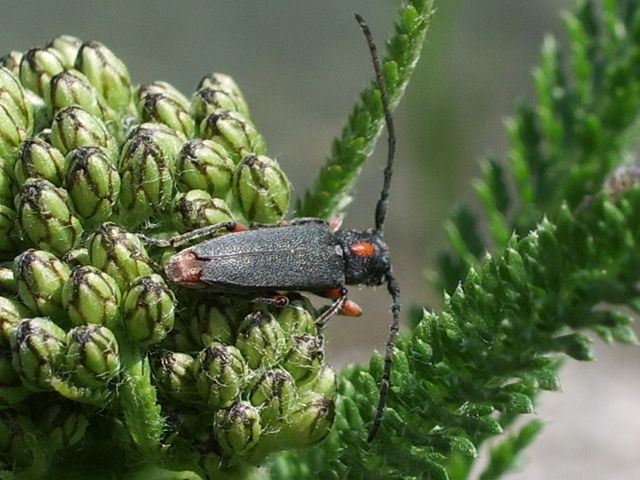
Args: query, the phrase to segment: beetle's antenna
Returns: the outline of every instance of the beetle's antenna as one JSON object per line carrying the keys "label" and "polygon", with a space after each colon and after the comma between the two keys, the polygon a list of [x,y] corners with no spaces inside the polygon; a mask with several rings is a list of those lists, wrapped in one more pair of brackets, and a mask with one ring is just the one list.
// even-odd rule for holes
{"label": "beetle's antenna", "polygon": [[399,329],[400,321],[400,293],[398,283],[390,270],[386,276],[387,288],[392,298],[392,313],[393,319],[389,331],[385,352],[383,375],[380,384],[379,397],[374,418],[366,441],[371,442],[374,438],[380,426],[388,393],[389,392],[391,371],[395,346],[395,340]]}
{"label": "beetle's antenna", "polygon": [[395,146],[396,140],[393,120],[389,105],[389,101],[383,74],[373,37],[369,28],[362,17],[358,13],[354,13],[355,17],[359,24],[365,36],[369,49],[375,72],[376,82],[381,95],[381,99],[388,136],[388,151],[387,164],[384,171],[384,182],[380,198],[376,206],[375,217],[375,231],[382,233],[383,228],[388,208],[388,200],[392,174],[393,163],[395,156]]}

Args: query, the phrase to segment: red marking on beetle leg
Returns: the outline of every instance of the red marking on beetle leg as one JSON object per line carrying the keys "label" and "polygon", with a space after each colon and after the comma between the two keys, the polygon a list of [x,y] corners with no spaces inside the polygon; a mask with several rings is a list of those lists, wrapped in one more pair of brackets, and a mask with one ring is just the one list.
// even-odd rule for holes
{"label": "red marking on beetle leg", "polygon": [[350,248],[351,253],[357,256],[366,256],[364,257],[373,256],[376,254],[376,248],[372,243],[364,241],[359,241],[352,244]]}
{"label": "red marking on beetle leg", "polygon": [[247,226],[237,223],[234,227],[230,228],[230,232],[233,233],[238,233],[246,231],[250,230],[249,229]]}
{"label": "red marking on beetle leg", "polygon": [[195,289],[199,289],[207,287],[204,283],[200,281],[203,262],[197,258],[191,249],[186,249],[170,257],[164,268],[166,276],[171,282],[184,287]]}
{"label": "red marking on beetle leg", "polygon": [[361,316],[362,312],[361,308],[358,304],[353,301],[349,299],[345,299],[344,303],[338,313],[341,315],[352,317],[357,317]]}
{"label": "red marking on beetle leg", "polygon": [[326,298],[333,299],[337,299],[346,295],[346,289],[343,287],[337,287],[320,293],[320,295]]}
{"label": "red marking on beetle leg", "polygon": [[281,308],[286,307],[289,303],[289,299],[288,297],[284,295],[274,294],[272,297],[275,306]]}

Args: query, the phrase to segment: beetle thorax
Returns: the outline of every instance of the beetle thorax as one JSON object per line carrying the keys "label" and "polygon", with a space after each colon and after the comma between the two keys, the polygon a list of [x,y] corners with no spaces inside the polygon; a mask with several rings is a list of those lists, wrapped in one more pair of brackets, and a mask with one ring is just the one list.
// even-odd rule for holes
{"label": "beetle thorax", "polygon": [[379,285],[383,284],[390,269],[390,265],[387,246],[377,231],[373,230],[360,231],[352,230],[341,230],[335,233],[344,251],[345,269],[345,279],[347,285]]}

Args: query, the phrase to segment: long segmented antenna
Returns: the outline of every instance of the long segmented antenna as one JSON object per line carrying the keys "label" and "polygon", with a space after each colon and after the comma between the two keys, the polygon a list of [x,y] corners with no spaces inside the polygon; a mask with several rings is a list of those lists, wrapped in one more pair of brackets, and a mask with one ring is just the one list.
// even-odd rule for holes
{"label": "long segmented antenna", "polygon": [[369,28],[362,17],[358,13],[354,13],[355,17],[361,28],[365,36],[371,56],[375,72],[376,82],[380,93],[388,136],[388,151],[387,164],[384,171],[384,183],[380,198],[376,206],[375,217],[375,230],[381,234],[382,232],[388,208],[388,200],[392,174],[393,163],[395,156],[395,145],[396,141],[394,125],[389,105],[389,100],[382,70],[373,37]]}
{"label": "long segmented antenna", "polygon": [[[376,206],[375,217],[375,232],[381,236],[388,208],[388,200],[391,181],[396,141],[393,120],[390,109],[388,96],[382,70],[373,38],[371,33],[363,18],[356,12],[355,17],[364,33],[369,49],[374,67],[377,86],[380,92],[388,136],[388,153],[387,162],[384,172],[384,183],[380,198]],[[390,269],[385,278],[388,291],[392,298],[392,322],[390,327],[385,350],[384,367],[380,385],[378,402],[373,420],[366,441],[371,442],[375,437],[379,429],[382,419],[386,402],[390,387],[391,373],[396,338],[400,324],[400,294],[398,284]]]}
{"label": "long segmented antenna", "polygon": [[385,405],[390,386],[391,371],[395,346],[395,340],[399,330],[400,322],[400,293],[398,283],[390,270],[386,277],[388,291],[392,298],[392,315],[393,319],[389,331],[385,352],[383,373],[380,385],[378,402],[374,418],[368,434],[367,441],[370,442],[374,439],[380,426],[382,419]]}

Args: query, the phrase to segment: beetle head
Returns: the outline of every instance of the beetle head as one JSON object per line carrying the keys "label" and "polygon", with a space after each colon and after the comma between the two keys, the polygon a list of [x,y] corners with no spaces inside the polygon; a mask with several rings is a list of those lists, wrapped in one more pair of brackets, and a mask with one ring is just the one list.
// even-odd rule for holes
{"label": "beetle head", "polygon": [[344,252],[346,285],[365,285],[374,286],[383,284],[390,269],[390,264],[387,245],[383,240],[378,231],[371,229],[366,231],[344,230],[336,232]]}

